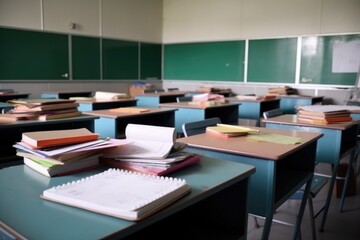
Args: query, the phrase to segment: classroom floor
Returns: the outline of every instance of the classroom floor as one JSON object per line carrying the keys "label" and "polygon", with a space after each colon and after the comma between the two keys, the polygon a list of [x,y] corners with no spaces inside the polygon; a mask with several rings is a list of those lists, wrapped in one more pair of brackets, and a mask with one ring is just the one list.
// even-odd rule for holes
{"label": "classroom floor", "polygon": [[[324,232],[317,231],[317,240],[338,240],[342,239],[351,240],[360,240],[360,173],[356,177],[356,195],[345,198],[343,212],[339,212],[340,206],[340,199],[333,195],[330,206],[325,225]],[[283,220],[294,223],[295,221],[296,214],[300,205],[300,201],[294,200],[289,200],[280,207],[274,217],[276,219]],[[292,238],[292,233],[293,227],[282,225],[273,221],[269,240],[287,240]],[[307,207],[306,207],[302,223],[301,232],[302,240],[311,240],[312,238],[311,233],[309,211]],[[254,218],[249,215],[248,224],[248,240],[256,240],[261,239],[262,227],[256,228]],[[327,186],[325,186],[313,200],[314,206],[314,211],[317,211],[325,202],[327,190]],[[315,223],[318,230],[322,216],[321,214],[316,218]],[[263,226],[264,220],[257,219],[261,226]]]}

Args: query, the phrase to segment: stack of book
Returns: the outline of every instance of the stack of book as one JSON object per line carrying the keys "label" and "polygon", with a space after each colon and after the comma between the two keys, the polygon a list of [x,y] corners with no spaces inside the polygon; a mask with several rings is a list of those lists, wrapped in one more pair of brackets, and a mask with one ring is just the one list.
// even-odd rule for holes
{"label": "stack of book", "polygon": [[213,136],[217,137],[228,138],[241,136],[245,136],[251,133],[259,133],[258,129],[251,128],[235,125],[222,124],[218,124],[215,126],[208,126],[206,129],[206,133]]}
{"label": "stack of book", "polygon": [[78,128],[80,129],[57,130],[30,132],[23,132],[21,142],[18,142],[13,145],[16,149],[17,155],[23,157],[24,164],[38,172],[46,176],[51,177],[59,175],[65,175],[80,171],[84,171],[99,166],[99,156],[101,156],[101,151],[104,149],[118,146],[127,143],[122,140],[108,139],[99,139],[99,135],[91,132],[85,128]]}
{"label": "stack of book", "polygon": [[296,94],[296,90],[288,86],[283,86],[285,87],[277,87],[269,88],[268,91],[269,94],[282,95],[287,95]]}
{"label": "stack of book", "polygon": [[300,106],[297,115],[299,122],[306,123],[322,125],[326,125],[326,124],[346,122],[352,121],[351,112],[344,107],[336,105],[310,105],[308,106]]}
{"label": "stack of book", "polygon": [[201,156],[194,154],[181,151],[186,148],[186,144],[175,142],[177,134],[175,128],[135,124],[128,124],[126,128],[126,139],[131,142],[125,146],[122,146],[110,149],[104,151],[102,159],[104,163],[112,167],[161,176],[162,175],[166,175],[172,172],[190,165],[197,163],[201,160]]}
{"label": "stack of book", "polygon": [[210,93],[205,93],[201,94],[197,94],[193,96],[192,97],[192,101],[187,103],[190,105],[195,105],[199,106],[204,107],[212,106],[226,103],[229,101],[225,99],[223,95]]}
{"label": "stack of book", "polygon": [[21,99],[19,100],[12,100],[8,102],[14,105],[14,109],[11,110],[7,115],[2,118],[7,117],[11,120],[18,120],[17,115],[19,114],[23,116],[28,116],[29,119],[33,119],[44,120],[65,118],[79,116],[83,114],[77,110],[79,105],[75,100],[63,99]]}

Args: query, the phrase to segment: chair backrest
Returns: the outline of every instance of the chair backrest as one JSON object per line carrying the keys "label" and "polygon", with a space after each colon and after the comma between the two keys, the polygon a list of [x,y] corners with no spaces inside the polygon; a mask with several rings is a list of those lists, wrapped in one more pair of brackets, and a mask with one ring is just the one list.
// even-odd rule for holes
{"label": "chair backrest", "polygon": [[163,89],[157,89],[154,91],[159,92],[165,92],[165,90]]}
{"label": "chair backrest", "polygon": [[219,123],[221,123],[221,122],[220,118],[216,117],[214,118],[210,118],[199,121],[185,123],[182,125],[182,129],[185,136],[186,137],[194,135],[203,133],[206,131],[206,127],[210,126],[214,126]]}
{"label": "chair backrest", "polygon": [[176,100],[177,98],[177,102],[187,102],[192,101],[192,96],[185,96],[181,97],[177,97]]}
{"label": "chair backrest", "polygon": [[272,117],[279,116],[283,114],[281,109],[280,108],[276,108],[278,109],[275,109],[263,112],[263,115],[264,119],[267,119]]}
{"label": "chair backrest", "polygon": [[168,91],[178,91],[180,89],[178,88],[167,88]]}
{"label": "chair backrest", "polygon": [[148,89],[144,90],[144,93],[154,93],[157,91],[154,89]]}

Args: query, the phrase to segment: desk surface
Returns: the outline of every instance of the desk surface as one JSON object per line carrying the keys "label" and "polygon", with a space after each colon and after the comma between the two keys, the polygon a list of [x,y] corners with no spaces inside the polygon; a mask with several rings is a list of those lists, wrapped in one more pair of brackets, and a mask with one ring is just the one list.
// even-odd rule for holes
{"label": "desk surface", "polygon": [[83,94],[85,93],[92,94],[92,91],[79,91],[67,90],[64,90],[60,91],[44,91],[41,93],[48,94],[76,94],[78,93]]}
{"label": "desk surface", "polygon": [[241,155],[260,158],[270,160],[280,160],[292,153],[315,141],[320,138],[323,134],[305,132],[291,131],[270,129],[259,127],[252,127],[255,129],[259,129],[261,133],[274,133],[289,136],[300,138],[302,139],[302,144],[280,144],[268,142],[259,142],[249,141],[246,136],[236,137],[225,139],[210,135],[206,133],[178,139],[178,141],[186,143],[193,147],[199,147],[212,150],[226,152],[233,154]]}
{"label": "desk surface", "polygon": [[[152,115],[156,113],[174,112],[177,109],[169,109],[151,108],[147,108],[147,109],[151,110],[147,112],[133,113],[129,113],[117,112],[116,110],[112,109],[97,110],[93,111],[88,111],[82,113],[86,114],[101,117],[117,119],[118,118],[124,118],[128,117],[144,115],[144,116],[148,115]],[[133,108],[135,107],[130,107]]]}
{"label": "desk surface", "polygon": [[164,92],[154,92],[146,93],[136,94],[135,97],[141,96],[142,97],[154,97],[171,96],[183,96],[187,93],[186,92],[180,91],[166,91]]}
{"label": "desk surface", "polygon": [[346,122],[342,123],[335,123],[324,125],[318,125],[306,123],[299,122],[296,114],[285,114],[287,115],[283,115],[266,119],[263,120],[264,123],[271,123],[289,125],[299,126],[310,127],[322,128],[327,129],[331,129],[344,130],[348,129],[357,124],[357,121]]}
{"label": "desk surface", "polygon": [[[96,173],[101,170],[94,170],[89,172],[54,178],[48,178],[37,173],[24,165],[0,169],[0,218],[2,222],[17,232],[30,239],[97,239],[109,237],[119,239],[141,230],[168,217],[182,212],[186,209],[229,188],[249,177],[256,170],[253,166],[226,161],[221,162],[211,158],[204,158],[200,163],[180,170],[169,176],[185,179],[191,188],[191,193],[162,210],[149,217],[137,223],[84,210],[43,200],[39,197],[42,191],[52,186],[79,179]],[[176,234],[176,229],[187,230],[183,225],[188,223],[194,226],[202,222],[195,223],[189,216],[181,225],[173,226],[172,234]],[[237,215],[237,219],[244,217],[247,223],[247,211],[242,216]],[[246,204],[246,192],[241,191],[242,197]],[[216,209],[207,209],[203,212],[211,214]],[[221,205],[222,200],[213,202]],[[226,199],[229,204],[232,199]],[[155,238],[160,233],[155,232]]]}
{"label": "desk surface", "polygon": [[2,129],[17,128],[26,126],[26,127],[30,126],[34,126],[51,125],[63,123],[73,123],[78,122],[89,121],[97,119],[99,117],[94,116],[82,115],[81,116],[73,117],[69,118],[55,119],[43,121],[37,120],[22,120],[11,122],[0,122],[0,130]]}
{"label": "desk surface", "polygon": [[136,99],[132,98],[116,99],[97,99],[93,98],[95,99],[81,99],[75,100],[79,103],[85,104],[89,104],[106,103],[112,103],[121,102],[136,101]]}
{"label": "desk surface", "polygon": [[302,99],[321,99],[321,100],[325,97],[323,96],[316,96],[300,95],[280,95],[277,97],[282,98],[287,98]]}
{"label": "desk surface", "polygon": [[236,97],[229,97],[225,99],[229,100],[231,102],[260,102],[258,103],[267,102],[279,102],[280,100],[279,98],[267,99],[240,99]]}
{"label": "desk surface", "polygon": [[237,106],[241,104],[239,103],[225,103],[212,105],[208,106],[200,105],[192,103],[186,102],[174,102],[172,103],[164,103],[160,104],[160,107],[180,108],[184,108],[199,109],[211,109],[224,107],[229,106]]}

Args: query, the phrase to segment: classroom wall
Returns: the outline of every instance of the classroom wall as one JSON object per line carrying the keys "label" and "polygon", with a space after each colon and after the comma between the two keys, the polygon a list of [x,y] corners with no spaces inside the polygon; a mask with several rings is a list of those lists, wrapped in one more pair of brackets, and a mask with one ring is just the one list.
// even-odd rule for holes
{"label": "classroom wall", "polygon": [[[0,27],[7,27],[15,29],[41,31],[52,33],[57,33],[81,36],[86,36],[118,40],[122,40],[135,42],[156,43],[158,44],[162,42],[162,0],[62,0],[0,0]],[[123,92],[128,91],[128,87],[133,81],[133,79],[116,81],[107,80],[95,81],[85,79],[80,82],[72,79],[64,80],[57,80],[51,79],[39,81],[35,80],[22,80],[8,81],[4,80],[0,81],[0,88],[13,88],[20,92],[28,92],[32,93],[31,97],[39,97],[42,91],[61,90],[67,90],[116,91]],[[161,88],[161,81],[147,81]]]}
{"label": "classroom wall", "polygon": [[[164,0],[163,43],[167,45],[183,43],[189,44],[234,41],[241,40],[272,39],[308,36],[337,35],[353,33],[360,33],[360,0],[346,0],[342,1],[332,0],[207,0],[185,0],[181,1],[173,0]],[[249,93],[262,94],[266,93],[269,87],[276,85],[285,85],[281,83],[248,83],[228,81],[207,81],[203,79],[201,81],[185,79],[184,81],[180,79],[172,80],[165,77],[163,82],[164,88],[176,86],[185,90],[191,90],[199,86],[209,86],[230,88],[237,94]],[[332,103],[343,104],[349,94],[349,86],[335,86],[329,85],[303,84],[298,80],[292,84],[286,84],[298,89],[300,94],[309,95],[328,96],[327,102]],[[166,57],[163,62],[167,63]]]}
{"label": "classroom wall", "polygon": [[[188,43],[258,39],[296,37],[310,35],[360,33],[359,0],[216,0],[76,0],[0,0],[0,26],[34,30],[65,33],[88,36],[93,36],[127,40],[169,44],[176,43]],[[110,81],[99,82],[95,81],[23,81],[0,81],[0,88],[12,88],[22,92],[31,92],[33,97],[37,97],[41,91],[55,90],[117,90],[126,91],[132,80]],[[266,93],[268,87],[275,85],[283,85],[279,83],[248,83],[221,81],[188,81],[163,79],[163,81],[150,81],[158,87],[178,87],[185,90],[193,90],[200,86],[231,87],[235,93],[250,93],[261,94]],[[300,94],[317,95],[329,95],[332,101],[343,103],[349,93],[349,89],[342,89],[342,86],[316,85],[306,85],[299,83],[289,85],[298,89]]]}

